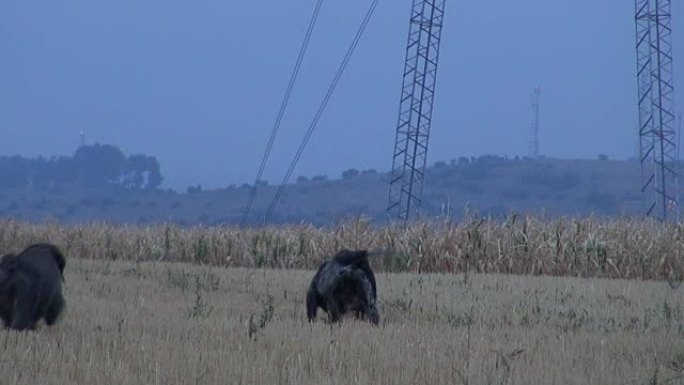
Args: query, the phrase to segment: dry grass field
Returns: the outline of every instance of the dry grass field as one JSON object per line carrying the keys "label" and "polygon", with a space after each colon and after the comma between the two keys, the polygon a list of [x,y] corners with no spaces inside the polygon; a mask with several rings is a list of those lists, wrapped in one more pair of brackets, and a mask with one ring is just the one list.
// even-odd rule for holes
{"label": "dry grass field", "polygon": [[[0,329],[0,384],[526,384],[684,384],[684,287],[679,287],[684,271],[684,226],[626,219],[510,217],[502,221],[477,220],[415,223],[407,228],[374,228],[362,219],[323,229],[304,225],[256,229],[181,227],[172,225],[138,226],[33,224],[0,219],[0,251],[18,251],[32,242],[45,241],[56,243],[67,255],[66,286],[67,310],[58,326],[24,334]],[[306,322],[304,294],[317,264],[341,248],[391,247],[393,254],[371,261],[378,277],[381,323],[378,328],[349,318],[339,325]]]}
{"label": "dry grass field", "polygon": [[65,270],[67,310],[57,327],[47,329],[43,324],[35,334],[0,330],[0,384],[541,384],[684,384],[684,289],[661,281],[617,280],[519,276],[514,275],[378,273],[381,325],[377,327],[347,317],[341,324],[329,326],[321,318],[312,325],[306,321],[303,297],[313,271],[299,270],[210,267],[181,263],[82,260],[71,258]]}

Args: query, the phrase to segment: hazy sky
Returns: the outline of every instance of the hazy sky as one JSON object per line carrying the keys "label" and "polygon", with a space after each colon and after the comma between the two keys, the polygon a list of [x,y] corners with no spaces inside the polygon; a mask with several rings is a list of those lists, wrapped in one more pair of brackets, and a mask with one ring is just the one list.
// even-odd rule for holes
{"label": "hazy sky", "polygon": [[[84,129],[87,142],[118,144],[124,152],[157,155],[168,187],[180,188],[197,182],[208,188],[253,180],[315,1],[122,0],[112,1],[76,0],[11,0],[0,2],[0,129],[4,134],[0,146],[0,154],[33,156],[73,153],[78,144],[78,132]],[[538,85],[542,87],[540,148],[544,155],[568,158],[594,158],[601,152],[620,159],[632,156],[636,143],[636,97],[633,1],[595,0],[447,1],[428,163],[479,154],[526,155],[531,133],[531,90]],[[348,167],[390,169],[411,0],[382,0],[379,7],[295,173],[299,175],[327,174],[334,177]],[[278,184],[371,0],[326,1],[264,178]],[[676,92],[681,110],[684,89],[684,2],[673,1]]]}

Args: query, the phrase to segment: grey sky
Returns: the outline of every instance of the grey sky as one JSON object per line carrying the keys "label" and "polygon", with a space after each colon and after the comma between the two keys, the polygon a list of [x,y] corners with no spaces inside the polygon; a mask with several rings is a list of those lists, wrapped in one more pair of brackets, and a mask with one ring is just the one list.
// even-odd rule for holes
{"label": "grey sky", "polygon": [[[126,153],[145,153],[159,157],[168,187],[183,187],[197,182],[209,188],[253,180],[315,0],[293,2],[274,0],[255,2],[168,0],[66,1],[8,0],[0,3],[0,129],[5,134],[0,142],[0,154],[30,156],[74,153],[81,128],[86,131],[87,141],[119,145]],[[636,145],[635,64],[633,1],[594,0],[464,1],[448,0],[428,162],[481,154],[525,155],[530,135],[532,87],[541,85],[541,153],[556,157],[595,157],[601,152],[620,159],[632,156]],[[386,0],[381,3],[294,175],[327,174],[333,176],[350,167],[389,170],[403,65],[410,0]],[[265,176],[272,183],[279,182],[368,5],[371,0],[326,1]],[[676,92],[679,107],[684,98],[684,3],[673,0]]]}

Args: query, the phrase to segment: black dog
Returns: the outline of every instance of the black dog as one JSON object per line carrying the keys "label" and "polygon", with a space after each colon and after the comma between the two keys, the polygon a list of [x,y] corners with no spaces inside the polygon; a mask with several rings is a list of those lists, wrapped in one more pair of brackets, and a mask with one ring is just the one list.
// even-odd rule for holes
{"label": "black dog", "polygon": [[347,250],[342,250],[329,261],[324,262],[319,268],[312,280],[306,298],[307,314],[309,321],[314,321],[319,306],[328,313],[330,322],[337,322],[342,314],[353,311],[358,319],[363,314],[372,324],[378,324],[379,316],[376,304],[377,299],[375,278],[368,261],[368,256],[376,253],[370,253],[366,250],[351,251]]}
{"label": "black dog", "polygon": [[19,330],[34,329],[36,324],[43,317],[47,325],[54,325],[65,305],[62,293],[63,272],[65,267],[65,257],[55,245],[41,243],[30,246],[17,255],[12,254],[4,255],[0,261],[0,317],[6,327]]}

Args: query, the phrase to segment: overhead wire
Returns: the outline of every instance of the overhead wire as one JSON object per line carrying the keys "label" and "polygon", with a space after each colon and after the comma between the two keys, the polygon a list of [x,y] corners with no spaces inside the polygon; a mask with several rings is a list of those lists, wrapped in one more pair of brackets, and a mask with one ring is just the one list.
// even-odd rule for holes
{"label": "overhead wire", "polygon": [[267,224],[292,174],[318,123],[343,73],[365,30],[374,12],[379,0],[373,0],[363,20],[336,73],[325,95],[308,128],[306,133],[277,190],[273,199],[269,205],[264,216],[263,225]]}
{"label": "overhead wire", "polygon": [[322,6],[323,0],[318,0],[316,4],[308,25],[306,33],[298,54],[295,65],[292,72],[282,101],[264,153],[262,157],[258,171],[253,185],[251,189],[247,204],[241,220],[241,226],[244,227],[248,221],[249,217],[257,191],[258,185],[260,182],[283,118],[287,106],[293,89],[300,71],[301,65],[310,42],[314,28]]}

